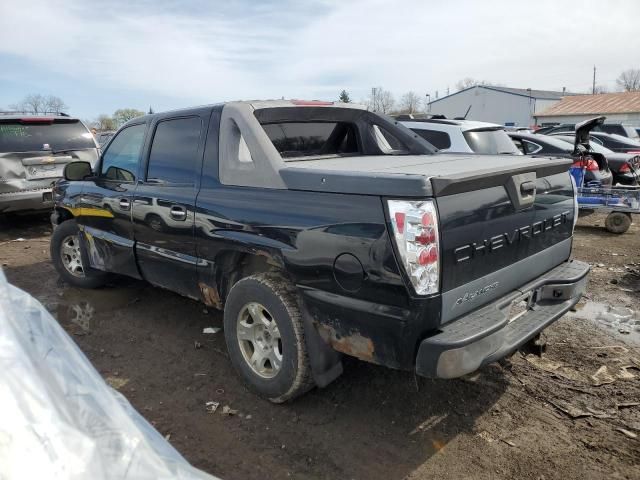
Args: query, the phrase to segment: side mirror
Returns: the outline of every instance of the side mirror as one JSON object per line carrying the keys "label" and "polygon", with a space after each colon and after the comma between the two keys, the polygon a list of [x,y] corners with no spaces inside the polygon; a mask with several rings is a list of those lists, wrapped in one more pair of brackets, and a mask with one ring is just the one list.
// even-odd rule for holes
{"label": "side mirror", "polygon": [[63,174],[65,179],[71,181],[79,181],[83,180],[88,177],[92,176],[93,172],[92,171],[91,165],[89,162],[81,161],[75,161],[65,165]]}

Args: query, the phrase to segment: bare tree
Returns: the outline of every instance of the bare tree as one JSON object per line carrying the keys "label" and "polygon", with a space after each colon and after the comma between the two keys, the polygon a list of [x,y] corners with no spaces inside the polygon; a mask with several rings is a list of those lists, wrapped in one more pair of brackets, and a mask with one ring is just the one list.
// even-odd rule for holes
{"label": "bare tree", "polygon": [[401,113],[405,113],[412,114],[419,111],[422,99],[417,93],[413,91],[409,91],[402,96],[400,100],[399,108]]}
{"label": "bare tree", "polygon": [[458,91],[463,90],[467,88],[480,85],[493,86],[501,86],[501,84],[488,81],[475,79],[471,77],[465,77],[457,82],[455,86]]}
{"label": "bare tree", "polygon": [[640,69],[629,69],[622,72],[616,81],[617,85],[624,91],[640,91]]}
{"label": "bare tree", "polygon": [[35,114],[42,113],[46,110],[46,100],[44,96],[40,94],[30,94],[26,96],[19,102],[10,106],[10,108],[16,110]]}
{"label": "bare tree", "polygon": [[118,127],[122,125],[128,121],[134,118],[145,115],[145,113],[136,109],[130,108],[126,108],[124,109],[119,109],[114,112],[113,118],[116,123]]}
{"label": "bare tree", "polygon": [[50,95],[45,98],[45,108],[47,112],[58,114],[69,107],[65,103],[60,97]]}
{"label": "bare tree", "polygon": [[373,87],[369,97],[366,102],[366,104],[370,110],[377,112],[385,114],[390,112],[393,108],[395,101],[391,92],[383,89],[382,87]]}
{"label": "bare tree", "polygon": [[50,113],[58,114],[62,111],[68,108],[64,101],[59,97],[51,95],[45,96],[41,94],[30,94],[26,96],[19,102],[10,106],[11,109],[35,114]]}

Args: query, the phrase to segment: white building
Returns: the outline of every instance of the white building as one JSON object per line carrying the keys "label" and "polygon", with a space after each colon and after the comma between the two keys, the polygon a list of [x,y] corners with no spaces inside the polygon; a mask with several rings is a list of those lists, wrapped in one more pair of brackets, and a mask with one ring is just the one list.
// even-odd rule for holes
{"label": "white building", "polygon": [[536,114],[538,125],[564,123],[574,124],[601,114],[607,116],[605,123],[622,123],[634,126],[640,126],[640,92],[622,92],[616,93],[589,95],[578,95],[566,97],[545,110]]}
{"label": "white building", "polygon": [[463,117],[469,108],[470,109],[465,119],[489,122],[510,126],[528,127],[535,124],[534,117],[536,113],[545,110],[559,101],[567,93],[561,92],[479,85],[471,87],[432,101],[428,103],[429,114],[443,114],[448,118]]}

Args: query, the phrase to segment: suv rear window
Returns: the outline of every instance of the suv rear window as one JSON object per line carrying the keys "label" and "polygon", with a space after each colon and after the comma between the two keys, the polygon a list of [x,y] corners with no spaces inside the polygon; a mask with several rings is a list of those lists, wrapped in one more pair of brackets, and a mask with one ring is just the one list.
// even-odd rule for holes
{"label": "suv rear window", "polygon": [[513,154],[520,155],[519,151],[504,130],[500,129],[489,129],[487,130],[469,130],[463,132],[464,137],[472,151],[479,154]]}
{"label": "suv rear window", "polygon": [[262,125],[265,131],[275,147],[283,158],[290,158],[321,155],[350,154],[359,154],[356,129],[353,124],[346,122],[283,122],[281,123],[268,123]]}
{"label": "suv rear window", "polygon": [[16,120],[14,121],[0,121],[0,152],[23,152],[49,150],[78,150],[96,148],[93,136],[80,121],[71,121],[37,122]]}

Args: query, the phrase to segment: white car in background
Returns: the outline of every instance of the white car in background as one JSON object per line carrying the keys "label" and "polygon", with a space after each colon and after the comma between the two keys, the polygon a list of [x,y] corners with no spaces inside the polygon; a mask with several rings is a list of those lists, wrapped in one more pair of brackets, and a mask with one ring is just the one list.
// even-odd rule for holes
{"label": "white car in background", "polygon": [[406,126],[426,140],[442,152],[489,154],[493,155],[500,154],[521,155],[521,153],[515,146],[505,131],[505,127],[497,124],[469,120],[438,118],[424,118],[404,120],[400,121],[402,125]]}

